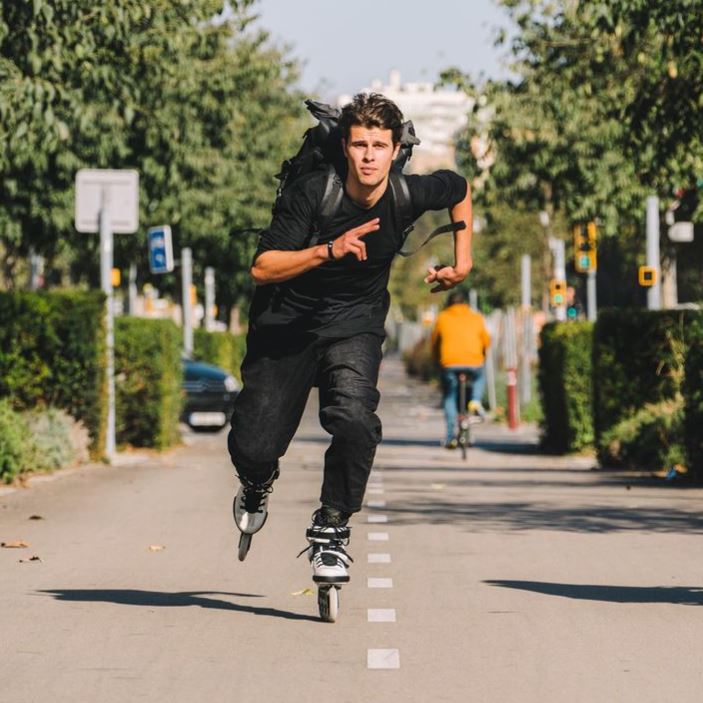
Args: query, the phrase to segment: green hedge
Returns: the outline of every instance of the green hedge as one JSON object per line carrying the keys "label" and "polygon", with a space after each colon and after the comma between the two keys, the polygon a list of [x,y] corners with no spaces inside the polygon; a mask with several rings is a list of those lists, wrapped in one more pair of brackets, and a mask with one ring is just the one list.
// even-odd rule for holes
{"label": "green hedge", "polygon": [[674,400],[682,392],[689,333],[692,325],[702,314],[695,311],[656,311],[620,309],[601,311],[594,333],[594,425],[598,455],[601,462],[607,464],[622,464],[620,458],[610,450],[613,428],[623,421],[633,417],[646,406]]}
{"label": "green hedge", "polygon": [[179,441],[178,422],[182,407],[183,397],[182,390],[181,331],[171,320],[157,320],[129,317],[120,317],[115,320],[116,421],[117,444],[164,449]]}
{"label": "green hedge", "polygon": [[229,372],[241,380],[240,369],[246,346],[245,335],[234,335],[228,332],[208,332],[202,329],[195,329],[194,334],[194,346],[193,357],[197,360],[216,365]]}
{"label": "green hedge", "polygon": [[684,428],[685,432],[685,442],[689,471],[692,479],[699,483],[703,482],[703,320],[695,319],[691,323],[687,333],[688,340],[683,389],[685,412]]}
{"label": "green hedge", "polygon": [[0,293],[0,398],[8,398],[14,409],[20,410],[49,405],[63,409],[87,426],[91,438],[91,453],[99,455],[103,446],[106,421],[104,357],[105,341],[104,314],[104,295],[98,291],[85,292]]}
{"label": "green hedge", "polygon": [[541,424],[544,449],[557,453],[563,453],[579,450],[592,444],[593,440],[592,409],[592,348],[593,324],[588,322],[553,322],[544,326],[541,332],[538,379],[543,415]]}

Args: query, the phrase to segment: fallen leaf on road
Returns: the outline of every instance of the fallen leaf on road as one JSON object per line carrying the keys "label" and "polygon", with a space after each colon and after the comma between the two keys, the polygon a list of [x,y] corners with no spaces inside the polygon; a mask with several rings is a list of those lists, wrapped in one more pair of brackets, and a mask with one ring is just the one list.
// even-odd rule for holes
{"label": "fallen leaf on road", "polygon": [[40,557],[36,555],[35,555],[28,559],[20,559],[19,562],[20,563],[36,562],[36,561],[40,562],[42,561]]}
{"label": "fallen leaf on road", "polygon": [[166,547],[163,545],[154,544],[149,546],[149,550],[153,552],[165,550]]}
{"label": "fallen leaf on road", "polygon": [[310,588],[305,588],[305,589],[298,591],[292,593],[291,595],[295,596],[306,595],[313,595],[314,591]]}
{"label": "fallen leaf on road", "polygon": [[0,543],[0,547],[5,548],[27,548],[30,546],[27,542],[20,540],[15,541],[5,542]]}
{"label": "fallen leaf on road", "polygon": [[44,520],[43,516],[37,515],[33,515],[29,517],[29,520]]}

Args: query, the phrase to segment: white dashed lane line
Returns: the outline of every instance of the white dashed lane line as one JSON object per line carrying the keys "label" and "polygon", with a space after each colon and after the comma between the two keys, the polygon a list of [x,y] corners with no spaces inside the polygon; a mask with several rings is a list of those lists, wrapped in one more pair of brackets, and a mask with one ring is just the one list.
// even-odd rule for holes
{"label": "white dashed lane line", "polygon": [[368,501],[367,506],[369,508],[374,509],[385,508],[386,506],[386,501],[384,500],[374,500],[372,501]]}
{"label": "white dashed lane line", "polygon": [[382,524],[388,522],[388,517],[389,516],[385,515],[372,514],[367,516],[367,523],[376,524]]}
{"label": "white dashed lane line", "polygon": [[388,589],[393,588],[393,579],[389,578],[367,577],[367,584],[368,588],[375,589],[381,589],[379,588]]}
{"label": "white dashed lane line", "polygon": [[379,487],[370,487],[366,492],[372,495],[382,495],[385,493],[384,492],[383,488]]}
{"label": "white dashed lane line", "polygon": [[386,532],[368,532],[368,541],[389,541],[389,534]]}
{"label": "white dashed lane line", "polygon": [[370,669],[396,669],[400,668],[400,657],[398,649],[369,649],[367,653],[367,667]]}
{"label": "white dashed lane line", "polygon": [[367,563],[372,564],[391,563],[391,555],[388,553],[369,553],[367,556]]}
{"label": "white dashed lane line", "polygon": [[381,623],[392,622],[396,622],[396,613],[395,609],[367,609],[367,618],[368,622]]}

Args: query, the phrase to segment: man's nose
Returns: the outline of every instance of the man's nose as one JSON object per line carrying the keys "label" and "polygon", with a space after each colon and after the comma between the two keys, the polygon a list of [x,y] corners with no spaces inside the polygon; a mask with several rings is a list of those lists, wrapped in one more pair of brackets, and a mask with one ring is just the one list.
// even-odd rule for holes
{"label": "man's nose", "polygon": [[364,160],[367,161],[372,160],[374,154],[372,146],[369,146],[365,148],[363,156]]}

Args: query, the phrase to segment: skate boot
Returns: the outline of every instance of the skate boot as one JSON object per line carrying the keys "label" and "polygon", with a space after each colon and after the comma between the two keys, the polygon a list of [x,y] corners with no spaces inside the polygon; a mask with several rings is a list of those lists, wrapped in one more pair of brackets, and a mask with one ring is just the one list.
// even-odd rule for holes
{"label": "skate boot", "polygon": [[318,603],[321,620],[333,623],[337,618],[341,585],[350,581],[348,568],[353,560],[344,549],[349,544],[350,528],[346,525],[349,515],[328,507],[324,507],[314,512],[312,523],[306,534],[309,544],[299,555],[306,553],[313,569],[313,580],[318,586]]}
{"label": "skate boot", "polygon": [[238,557],[241,562],[245,559],[251,545],[252,535],[260,530],[265,523],[268,516],[268,502],[269,496],[273,489],[273,484],[280,473],[277,468],[271,478],[264,483],[256,483],[240,477],[240,487],[234,499],[233,506],[233,512],[235,523],[241,533],[239,542]]}

